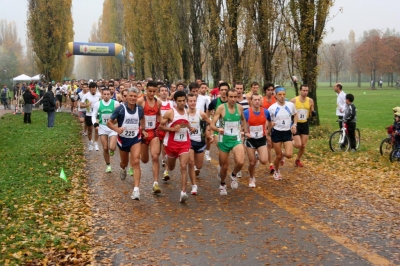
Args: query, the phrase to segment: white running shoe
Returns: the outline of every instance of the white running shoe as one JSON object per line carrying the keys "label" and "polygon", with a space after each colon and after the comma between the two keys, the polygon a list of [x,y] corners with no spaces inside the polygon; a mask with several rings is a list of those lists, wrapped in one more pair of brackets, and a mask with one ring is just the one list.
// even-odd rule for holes
{"label": "white running shoe", "polygon": [[192,194],[193,195],[197,195],[197,185],[192,185],[191,195]]}
{"label": "white running shoe", "polygon": [[231,188],[233,189],[237,189],[238,187],[237,177],[234,177],[231,173],[230,177],[231,181]]}
{"label": "white running shoe", "polygon": [[251,188],[255,188],[256,187],[255,182],[255,178],[250,178],[249,183],[249,187]]}
{"label": "white running shoe", "polygon": [[181,191],[180,196],[180,202],[183,203],[188,200],[188,196],[187,196],[186,192]]}
{"label": "white running shoe", "polygon": [[97,142],[94,142],[94,147],[96,151],[99,151],[99,147]]}
{"label": "white running shoe", "polygon": [[195,165],[194,168],[194,169],[196,176],[198,176],[200,172],[200,169],[197,169]]}
{"label": "white running shoe", "polygon": [[209,154],[205,154],[205,160],[207,161],[211,161],[211,158]]}
{"label": "white running shoe", "polygon": [[236,175],[237,178],[241,178],[242,176],[242,174],[240,170]]}
{"label": "white running shoe", "polygon": [[221,185],[219,186],[220,194],[221,195],[227,195],[226,185]]}
{"label": "white running shoe", "polygon": [[94,143],[90,142],[88,144],[88,150],[91,151],[93,150],[93,144]]}
{"label": "white running shoe", "polygon": [[274,180],[278,181],[283,179],[282,178],[282,177],[279,171],[275,171],[274,174]]}
{"label": "white running shoe", "polygon": [[131,199],[136,200],[140,200],[140,193],[138,188],[137,190],[133,190],[131,197]]}

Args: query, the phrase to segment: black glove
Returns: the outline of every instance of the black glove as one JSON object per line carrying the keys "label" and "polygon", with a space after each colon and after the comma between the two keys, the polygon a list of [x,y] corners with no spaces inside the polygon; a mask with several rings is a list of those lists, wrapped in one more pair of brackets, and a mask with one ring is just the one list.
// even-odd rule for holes
{"label": "black glove", "polygon": [[99,127],[99,123],[94,123],[94,127],[97,128],[95,127]]}
{"label": "black glove", "polygon": [[312,111],[311,114],[312,117],[316,117],[317,114],[316,111]]}

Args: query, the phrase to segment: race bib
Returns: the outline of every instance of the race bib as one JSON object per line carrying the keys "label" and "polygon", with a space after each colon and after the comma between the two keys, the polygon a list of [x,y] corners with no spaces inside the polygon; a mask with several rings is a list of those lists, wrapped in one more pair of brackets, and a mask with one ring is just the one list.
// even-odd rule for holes
{"label": "race bib", "polygon": [[298,109],[298,119],[301,120],[307,120],[308,118],[308,112],[309,114],[308,110],[304,109]]}
{"label": "race bib", "polygon": [[191,137],[192,136],[201,135],[200,127],[200,123],[198,122],[191,121],[191,123],[190,121],[191,125],[195,130],[190,132]]}
{"label": "race bib", "polygon": [[258,139],[263,137],[263,126],[261,125],[259,126],[249,126],[251,138]]}
{"label": "race bib", "polygon": [[108,121],[109,119],[110,121],[111,114],[102,114],[102,124],[106,125]]}
{"label": "race bib", "polygon": [[156,125],[156,115],[149,116],[145,115],[145,128],[146,130],[151,129],[155,129]]}
{"label": "race bib", "polygon": [[126,138],[135,138],[138,134],[139,130],[139,126],[137,125],[127,125],[129,126],[124,126],[124,132],[119,136]]}
{"label": "race bib", "polygon": [[224,135],[233,136],[237,136],[239,131],[239,122],[235,121],[236,122],[227,121],[225,122],[224,131]]}
{"label": "race bib", "polygon": [[175,132],[174,139],[174,141],[183,142],[187,141],[187,133],[188,131],[186,127],[185,128],[181,128],[178,132]]}

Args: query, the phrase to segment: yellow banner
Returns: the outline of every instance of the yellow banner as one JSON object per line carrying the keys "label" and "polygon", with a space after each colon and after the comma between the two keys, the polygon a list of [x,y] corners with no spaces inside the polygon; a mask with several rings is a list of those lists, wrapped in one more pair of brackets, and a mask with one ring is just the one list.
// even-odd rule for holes
{"label": "yellow banner", "polygon": [[84,45],[80,45],[80,51],[81,53],[90,54],[108,54],[109,52],[109,47],[105,46],[94,46]]}

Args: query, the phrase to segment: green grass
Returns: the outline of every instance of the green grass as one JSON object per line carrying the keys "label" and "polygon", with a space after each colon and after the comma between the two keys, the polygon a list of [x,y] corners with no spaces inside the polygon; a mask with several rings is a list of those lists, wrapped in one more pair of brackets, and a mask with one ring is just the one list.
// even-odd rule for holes
{"label": "green grass", "polygon": [[[43,257],[46,250],[53,249],[60,250],[66,247],[75,247],[83,250],[87,248],[83,243],[78,244],[78,235],[89,230],[80,220],[82,215],[77,212],[84,206],[85,186],[83,147],[79,132],[80,126],[76,119],[69,114],[63,113],[56,113],[56,121],[54,129],[47,129],[47,114],[42,111],[33,111],[32,116],[32,125],[23,124],[23,117],[19,115],[6,115],[0,118],[1,151],[0,156],[1,173],[0,182],[0,264],[4,265],[6,261],[16,265]],[[59,177],[62,166],[63,167],[69,182],[64,181]],[[78,202],[78,206],[74,206]]]}

